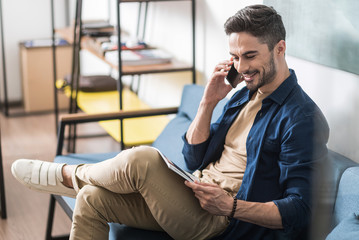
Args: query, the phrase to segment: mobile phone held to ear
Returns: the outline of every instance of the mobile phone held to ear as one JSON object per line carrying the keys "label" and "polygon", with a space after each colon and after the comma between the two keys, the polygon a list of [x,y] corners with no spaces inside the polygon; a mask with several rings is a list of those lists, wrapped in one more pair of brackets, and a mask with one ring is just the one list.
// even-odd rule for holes
{"label": "mobile phone held to ear", "polygon": [[240,82],[241,77],[240,76],[234,66],[234,65],[233,63],[229,71],[228,70],[228,74],[227,77],[226,77],[228,81],[232,87],[233,88],[235,88]]}

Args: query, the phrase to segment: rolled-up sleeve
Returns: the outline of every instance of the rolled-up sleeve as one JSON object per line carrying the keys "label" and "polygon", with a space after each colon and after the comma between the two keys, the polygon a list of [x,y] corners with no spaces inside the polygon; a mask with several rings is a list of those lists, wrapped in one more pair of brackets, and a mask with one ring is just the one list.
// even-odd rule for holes
{"label": "rolled-up sleeve", "polygon": [[209,137],[206,141],[205,141],[199,144],[189,144],[186,138],[186,132],[182,137],[184,144],[182,152],[188,169],[193,171],[197,169],[201,166],[204,156],[207,150],[208,145],[210,141]]}

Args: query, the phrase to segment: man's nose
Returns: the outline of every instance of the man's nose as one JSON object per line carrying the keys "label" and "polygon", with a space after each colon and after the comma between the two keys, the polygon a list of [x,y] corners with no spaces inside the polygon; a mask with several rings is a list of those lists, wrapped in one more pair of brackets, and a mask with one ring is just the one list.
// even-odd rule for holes
{"label": "man's nose", "polygon": [[244,59],[240,59],[238,62],[237,69],[238,73],[244,73],[248,71],[249,67],[248,63]]}

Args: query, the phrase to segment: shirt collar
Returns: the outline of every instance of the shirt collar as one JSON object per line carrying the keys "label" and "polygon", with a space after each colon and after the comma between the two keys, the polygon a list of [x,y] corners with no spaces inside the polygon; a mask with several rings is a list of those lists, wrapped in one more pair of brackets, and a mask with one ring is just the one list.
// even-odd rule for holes
{"label": "shirt collar", "polygon": [[[281,105],[295,86],[297,85],[297,80],[295,72],[293,69],[289,69],[290,72],[290,76],[275,90],[267,97],[262,101],[266,101],[268,99],[269,99],[278,104]],[[234,100],[230,105],[229,103],[229,108],[238,106],[243,104],[249,101],[254,93],[254,92],[249,91],[245,86],[242,90],[246,91],[245,94],[241,94],[242,91],[240,91],[236,92],[234,97],[233,100]]]}
{"label": "shirt collar", "polygon": [[270,99],[280,105],[282,105],[284,101],[292,90],[297,84],[297,80],[295,72],[293,69],[289,69],[290,73],[290,76],[271,94],[266,98],[269,99]]}

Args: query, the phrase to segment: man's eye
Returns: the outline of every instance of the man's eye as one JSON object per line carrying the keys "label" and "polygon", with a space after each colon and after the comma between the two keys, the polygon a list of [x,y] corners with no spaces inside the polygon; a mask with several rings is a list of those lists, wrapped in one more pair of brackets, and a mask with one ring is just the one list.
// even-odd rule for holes
{"label": "man's eye", "polygon": [[246,55],[246,58],[249,59],[250,59],[255,57],[255,55]]}

